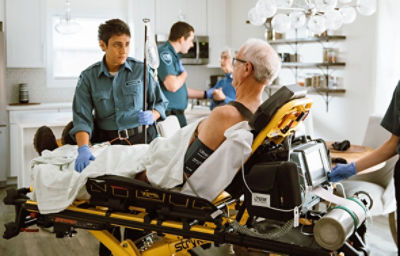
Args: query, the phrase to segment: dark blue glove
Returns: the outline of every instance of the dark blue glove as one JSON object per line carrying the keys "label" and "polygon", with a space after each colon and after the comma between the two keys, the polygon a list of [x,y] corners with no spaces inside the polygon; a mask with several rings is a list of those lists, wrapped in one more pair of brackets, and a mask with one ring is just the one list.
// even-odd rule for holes
{"label": "dark blue glove", "polygon": [[138,118],[139,123],[142,125],[150,125],[154,123],[154,117],[152,111],[150,110],[142,111],[142,109],[139,113]]}
{"label": "dark blue glove", "polygon": [[211,98],[213,97],[213,91],[216,89],[212,88],[210,89],[209,89],[205,91],[206,93],[206,98],[210,99]]}
{"label": "dark blue glove", "polygon": [[337,164],[328,175],[329,178],[331,182],[335,182],[339,181],[343,179],[346,179],[356,174],[356,172],[355,163],[353,162],[349,164]]}
{"label": "dark blue glove", "polygon": [[185,70],[185,69],[182,64],[181,60],[179,60],[179,63],[178,61],[180,71],[182,74]]}
{"label": "dark blue glove", "polygon": [[82,172],[84,168],[89,165],[90,161],[91,160],[95,160],[95,158],[92,154],[88,145],[83,145],[78,148],[78,156],[75,162],[75,170],[80,173]]}

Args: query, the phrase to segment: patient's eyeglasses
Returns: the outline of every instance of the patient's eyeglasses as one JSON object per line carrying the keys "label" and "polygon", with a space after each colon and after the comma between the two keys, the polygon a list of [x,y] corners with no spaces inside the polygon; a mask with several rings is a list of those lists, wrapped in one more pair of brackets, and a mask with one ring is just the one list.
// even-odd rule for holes
{"label": "patient's eyeglasses", "polygon": [[248,63],[246,62],[248,61],[237,58],[232,58],[232,64],[234,67],[236,63],[239,62],[244,63]]}

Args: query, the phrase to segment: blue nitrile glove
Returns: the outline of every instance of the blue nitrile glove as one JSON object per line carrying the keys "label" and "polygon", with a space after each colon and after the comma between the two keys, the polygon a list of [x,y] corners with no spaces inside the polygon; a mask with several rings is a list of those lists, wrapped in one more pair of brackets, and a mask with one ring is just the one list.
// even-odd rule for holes
{"label": "blue nitrile glove", "polygon": [[178,61],[180,71],[182,74],[185,70],[185,69],[182,64],[181,60],[179,60],[179,63]]}
{"label": "blue nitrile glove", "polygon": [[339,181],[343,179],[346,179],[356,174],[356,172],[355,163],[353,162],[349,164],[337,164],[328,175],[329,178],[331,182],[335,182]]}
{"label": "blue nitrile glove", "polygon": [[139,123],[142,125],[150,125],[154,123],[154,117],[152,111],[150,110],[142,111],[142,109],[139,113],[138,118]]}
{"label": "blue nitrile glove", "polygon": [[213,97],[213,91],[216,89],[212,88],[210,89],[209,89],[205,91],[206,93],[206,98],[210,99],[211,98]]}
{"label": "blue nitrile glove", "polygon": [[89,165],[90,161],[91,160],[95,160],[95,158],[91,152],[89,146],[87,145],[83,145],[78,148],[78,156],[75,162],[75,170],[80,173],[82,172],[85,167]]}

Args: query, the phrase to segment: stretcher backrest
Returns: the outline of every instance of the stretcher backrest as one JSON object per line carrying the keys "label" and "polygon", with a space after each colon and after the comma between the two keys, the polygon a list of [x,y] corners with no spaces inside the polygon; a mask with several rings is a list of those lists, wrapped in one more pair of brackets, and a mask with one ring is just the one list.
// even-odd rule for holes
{"label": "stretcher backrest", "polygon": [[304,88],[297,85],[293,85],[289,86],[283,86],[259,107],[253,118],[250,122],[250,125],[254,128],[253,133],[255,137],[252,148],[253,152],[267,139],[276,143],[277,144],[282,142],[284,138],[290,134],[300,122],[304,120],[308,115],[312,105],[312,100],[305,97],[306,91]]}

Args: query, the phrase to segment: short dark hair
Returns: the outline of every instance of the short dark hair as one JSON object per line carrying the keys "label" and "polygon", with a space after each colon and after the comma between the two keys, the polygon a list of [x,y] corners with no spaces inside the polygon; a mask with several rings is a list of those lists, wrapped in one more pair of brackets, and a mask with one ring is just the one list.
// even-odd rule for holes
{"label": "short dark hair", "polygon": [[100,24],[98,31],[98,39],[105,42],[106,46],[107,45],[110,38],[114,35],[120,35],[125,34],[129,36],[130,37],[131,36],[129,26],[123,21],[119,19],[111,19],[102,24]]}
{"label": "short dark hair", "polygon": [[190,36],[190,32],[194,32],[194,28],[192,26],[185,22],[180,21],[178,22],[177,22],[171,27],[168,40],[173,42],[176,41],[183,36],[185,40]]}

